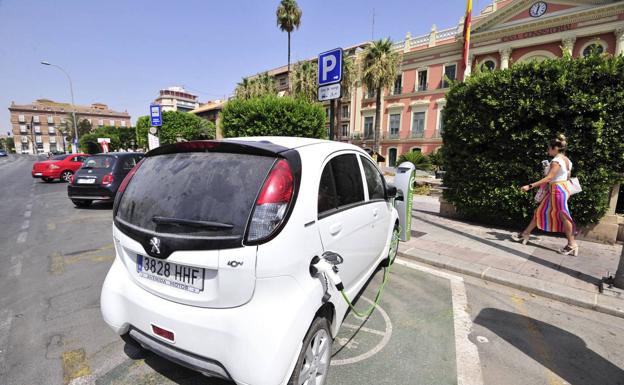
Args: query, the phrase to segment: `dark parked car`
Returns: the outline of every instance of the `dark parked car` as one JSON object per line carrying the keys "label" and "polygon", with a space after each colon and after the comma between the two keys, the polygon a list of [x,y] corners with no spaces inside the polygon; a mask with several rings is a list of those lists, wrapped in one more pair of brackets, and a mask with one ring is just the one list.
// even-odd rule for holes
{"label": "dark parked car", "polygon": [[114,201],[118,188],[125,177],[139,161],[143,158],[143,154],[137,153],[107,153],[93,155],[87,158],[83,165],[73,176],[68,187],[68,196],[75,205],[79,207],[87,207],[91,205],[94,200],[107,201]]}
{"label": "dark parked car", "polygon": [[1,149],[0,150],[0,157],[5,157],[7,156],[7,152],[5,150]]}

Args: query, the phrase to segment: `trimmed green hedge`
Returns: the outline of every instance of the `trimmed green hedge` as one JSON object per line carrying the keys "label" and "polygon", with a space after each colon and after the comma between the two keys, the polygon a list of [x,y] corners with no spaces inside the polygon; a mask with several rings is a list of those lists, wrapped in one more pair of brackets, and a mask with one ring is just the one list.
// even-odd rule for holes
{"label": "trimmed green hedge", "polygon": [[473,74],[466,82],[454,84],[448,94],[444,117],[444,154],[446,199],[455,205],[459,213],[471,219],[490,223],[514,225],[524,224],[531,218],[535,205],[532,199],[534,192],[523,193],[517,187],[541,179],[541,160],[548,159],[547,144],[558,133],[564,133],[568,140],[568,155],[574,164],[573,175],[578,176],[584,191],[570,199],[570,208],[573,218],[581,225],[597,222],[607,211],[609,189],[621,176],[624,170],[624,57],[592,56],[580,59],[565,58],[545,61],[541,63],[517,64],[506,70]]}
{"label": "trimmed green hedge", "polygon": [[224,137],[269,136],[286,136],[320,138],[326,138],[326,120],[324,108],[318,103],[311,103],[304,100],[287,97],[267,96],[245,100],[235,99],[228,102],[223,108],[221,118],[222,130]]}

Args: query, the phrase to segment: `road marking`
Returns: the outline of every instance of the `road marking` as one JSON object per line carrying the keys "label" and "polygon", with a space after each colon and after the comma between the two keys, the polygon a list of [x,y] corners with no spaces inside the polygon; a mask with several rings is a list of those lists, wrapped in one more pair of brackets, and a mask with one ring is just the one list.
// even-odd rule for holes
{"label": "road marking", "polygon": [[25,220],[21,228],[23,230],[25,230],[29,228],[29,224],[30,224],[29,220]]}
{"label": "road marking", "polygon": [[8,349],[9,335],[11,324],[13,317],[12,311],[8,309],[0,310],[0,374],[3,374],[7,372],[5,364],[7,353],[8,355]]}
{"label": "road marking", "polygon": [[361,331],[365,332],[382,336],[386,333],[378,330],[372,329],[365,327],[361,327],[357,325],[346,323],[342,323],[341,326],[343,326],[347,328]]}
{"label": "road marking", "polygon": [[25,243],[25,242],[27,238],[28,233],[26,232],[22,232],[18,235],[17,242],[18,243]]}
{"label": "road marking", "polygon": [[29,210],[27,211],[25,211],[24,216],[26,218],[27,218],[31,217],[31,213],[33,213]]}
{"label": "road marking", "polygon": [[29,210],[31,210],[33,205],[34,204],[30,203],[26,205],[26,209]]}
{"label": "road marking", "polygon": [[465,286],[463,278],[430,268],[418,265],[399,258],[397,258],[396,263],[417,270],[450,280],[451,291],[454,319],[455,349],[456,351],[457,385],[483,385],[483,379],[478,350],[477,346],[470,341],[469,336],[471,333],[473,324],[467,309],[468,304]]}
{"label": "road marking", "polygon": [[48,223],[47,226],[48,230],[55,230],[56,228],[56,224],[54,223]]}
{"label": "road marking", "polygon": [[22,269],[22,255],[16,256],[15,255],[11,257],[11,266],[9,269],[8,273],[9,277],[17,277],[21,275]]}
{"label": "road marking", "polygon": [[75,384],[75,380],[82,378],[91,376],[91,370],[87,363],[85,350],[82,348],[79,349],[63,352],[61,359],[62,363],[63,379],[65,385],[71,384]]}

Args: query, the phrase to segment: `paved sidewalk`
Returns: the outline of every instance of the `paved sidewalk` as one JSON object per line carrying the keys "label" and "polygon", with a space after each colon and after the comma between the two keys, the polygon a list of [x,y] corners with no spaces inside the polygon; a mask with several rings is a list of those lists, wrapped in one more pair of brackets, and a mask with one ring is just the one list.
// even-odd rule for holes
{"label": "paved sidewalk", "polygon": [[439,207],[438,198],[423,196],[415,196],[412,226],[412,240],[400,244],[399,252],[401,256],[446,269],[488,280],[575,305],[593,309],[624,318],[624,298],[599,293],[598,285],[602,277],[614,273],[623,251],[621,245],[612,246],[583,241],[579,241],[580,251],[578,257],[561,255],[556,251],[565,244],[565,238],[537,233],[533,235],[529,244],[525,246],[510,239],[510,231],[444,218],[438,216]]}

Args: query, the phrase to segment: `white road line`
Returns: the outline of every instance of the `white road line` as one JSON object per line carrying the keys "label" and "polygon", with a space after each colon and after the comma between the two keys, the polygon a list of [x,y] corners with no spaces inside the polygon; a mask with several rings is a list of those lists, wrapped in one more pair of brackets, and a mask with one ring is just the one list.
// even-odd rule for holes
{"label": "white road line", "polygon": [[457,276],[426,267],[411,263],[402,259],[397,259],[397,263],[404,266],[450,280],[454,319],[455,348],[456,352],[457,380],[457,385],[483,385],[483,379],[478,350],[477,346],[469,340],[469,336],[472,330],[472,321],[467,310],[468,303],[464,281],[462,277]]}
{"label": "white road line", "polygon": [[27,230],[29,228],[30,222],[29,220],[25,220],[22,226],[21,227],[22,230]]}
{"label": "white road line", "polygon": [[21,255],[19,256],[12,256],[11,259],[11,266],[8,271],[8,273],[9,277],[17,277],[21,275],[22,269],[22,257]]}
{"label": "white road line", "polygon": [[5,364],[6,357],[8,353],[8,347],[9,333],[13,316],[12,311],[7,309],[3,310],[0,310],[0,375],[7,372]]}
{"label": "white road line", "polygon": [[18,235],[17,242],[18,243],[25,243],[25,242],[27,238],[28,233],[26,232],[22,232]]}
{"label": "white road line", "polygon": [[26,209],[29,210],[31,210],[33,205],[34,204],[30,203],[26,205]]}
{"label": "white road line", "polygon": [[26,218],[30,218],[32,213],[29,209],[28,211],[25,211],[24,216]]}
{"label": "white road line", "polygon": [[340,325],[349,329],[357,330],[369,333],[378,335],[383,336],[386,334],[385,332],[365,327],[359,327],[361,326],[345,323],[344,322]]}

